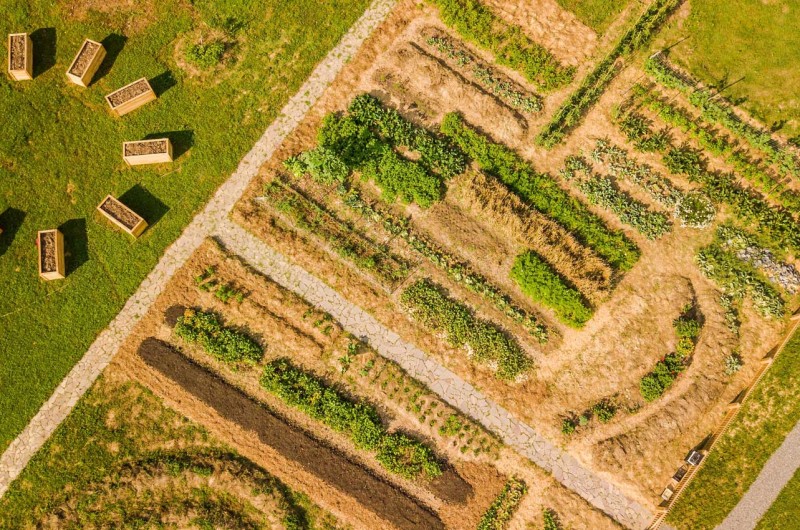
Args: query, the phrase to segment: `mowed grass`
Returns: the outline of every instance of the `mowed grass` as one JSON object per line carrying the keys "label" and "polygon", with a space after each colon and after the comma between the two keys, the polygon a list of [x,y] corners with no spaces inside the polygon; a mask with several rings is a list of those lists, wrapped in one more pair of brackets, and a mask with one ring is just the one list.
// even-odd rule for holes
{"label": "mowed grass", "polygon": [[[158,509],[163,511],[169,506],[159,505],[157,488],[153,487],[159,481],[157,476],[149,485],[146,477],[141,480],[143,489],[139,496],[140,506],[120,498],[116,504],[105,504],[98,485],[110,485],[112,492],[131,463],[157,459],[175,463],[199,455],[237,455],[234,451],[217,441],[205,429],[165,406],[162,401],[141,385],[130,381],[110,380],[101,376],[0,500],[0,529],[31,528],[44,517],[55,515],[59,506],[72,499],[71,509],[83,519],[113,521],[115,516],[132,518],[126,523],[131,527],[139,527],[135,523],[141,507],[150,505],[152,517],[147,527],[160,527]],[[283,508],[298,513],[307,524],[306,528],[334,528],[331,516],[314,504],[306,495],[294,492],[276,482],[287,503]],[[191,497],[183,498],[177,492],[171,499],[179,504],[192,502]],[[74,520],[70,526],[64,521],[60,527],[77,527]]]}
{"label": "mowed grass", "polygon": [[692,0],[690,13],[684,27],[675,34],[675,39],[690,37],[673,50],[672,57],[706,83],[727,85],[733,83],[723,94],[734,100],[743,100],[741,106],[768,126],[786,121],[783,131],[789,137],[800,135],[800,93],[797,89],[800,84],[800,33],[797,29],[800,18],[800,3],[795,0],[776,2],[741,0]]}
{"label": "mowed grass", "polygon": [[756,526],[756,530],[788,530],[800,527],[800,468],[780,493],[778,497]]}
{"label": "mowed grass", "polygon": [[781,444],[786,436],[800,419],[800,332],[795,332],[783,351],[765,375],[724,436],[718,443],[693,481],[684,492],[667,518],[667,522],[680,529],[710,529],[716,527],[734,507],[756,478],[768,459]]}
{"label": "mowed grass", "polygon": [[[0,452],[7,447],[95,338],[119,310],[163,252],[236,165],[314,68],[366,8],[368,0],[221,1],[137,1],[131,11],[118,6],[110,13],[91,11],[78,17],[81,2],[0,0],[2,33],[27,31],[33,33],[36,80],[14,83],[5,76],[0,81],[0,223],[4,230],[0,243]],[[191,43],[213,31],[236,43],[224,69],[192,77],[180,67],[176,46],[185,40]],[[174,141],[177,158],[172,165],[127,168],[121,157],[121,142],[167,133]],[[37,277],[36,230],[60,227],[65,236],[67,279],[45,283]],[[85,36],[107,43],[110,55],[88,90],[68,83],[65,72]],[[112,117],[102,96],[144,75],[150,80],[160,99],[122,118]],[[101,218],[94,208],[107,193],[119,196],[151,225],[136,242]]]}
{"label": "mowed grass", "polygon": [[592,29],[599,34],[605,33],[605,31],[628,4],[630,0],[557,0],[562,7],[574,13],[581,22]]}

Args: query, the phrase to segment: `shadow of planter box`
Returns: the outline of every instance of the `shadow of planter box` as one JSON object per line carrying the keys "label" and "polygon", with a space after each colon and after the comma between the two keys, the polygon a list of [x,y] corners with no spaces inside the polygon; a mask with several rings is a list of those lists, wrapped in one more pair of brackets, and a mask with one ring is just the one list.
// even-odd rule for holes
{"label": "shadow of planter box", "polygon": [[19,81],[33,79],[33,59],[32,55],[33,49],[32,41],[27,33],[17,33],[8,35],[8,72],[13,79]]}
{"label": "shadow of planter box", "polygon": [[107,95],[105,98],[113,112],[120,116],[128,113],[157,98],[147,79],[143,77]]}
{"label": "shadow of planter box", "polygon": [[37,233],[38,263],[39,276],[46,280],[65,279],[64,243],[63,234],[57,229],[40,231]]}
{"label": "shadow of planter box", "polygon": [[173,151],[171,142],[169,138],[163,138],[159,139],[155,139],[126,142],[123,143],[123,159],[129,165],[136,165],[162,163],[173,161]]}
{"label": "shadow of planter box", "polygon": [[106,51],[102,44],[87,38],[84,41],[66,73],[67,77],[74,83],[80,86],[86,87],[90,84],[92,79],[106,55]]}
{"label": "shadow of planter box", "polygon": [[98,206],[97,210],[117,226],[127,233],[136,238],[146,229],[147,225],[145,220],[131,209],[110,195],[107,195]]}

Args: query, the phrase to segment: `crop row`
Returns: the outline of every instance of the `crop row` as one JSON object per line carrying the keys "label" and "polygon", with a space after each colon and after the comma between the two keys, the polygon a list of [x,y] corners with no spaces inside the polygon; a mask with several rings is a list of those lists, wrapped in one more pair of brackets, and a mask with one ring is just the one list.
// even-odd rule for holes
{"label": "crop row", "polygon": [[405,278],[409,274],[408,266],[403,259],[393,254],[387,249],[376,245],[357,232],[348,224],[337,218],[288,184],[277,178],[265,185],[264,197],[270,200],[276,209],[285,215],[297,226],[312,233],[328,243],[335,252],[342,257],[351,261],[359,267],[372,274],[380,281],[390,286]]}
{"label": "crop row", "polygon": [[731,252],[725,250],[718,241],[700,250],[697,256],[697,261],[701,271],[712,280],[719,284],[723,291],[737,300],[749,295],[753,301],[755,307],[764,317],[780,318],[784,316],[786,308],[785,302],[778,291],[766,281],[758,271],[751,265],[741,260]]}
{"label": "crop row", "polygon": [[759,244],[755,236],[741,229],[729,224],[725,224],[718,227],[717,232],[717,237],[724,249],[735,252],[737,257],[750,264],[762,272],[774,283],[779,285],[788,292],[793,295],[800,287],[800,272],[791,264],[778,260],[771,250],[763,247]]}
{"label": "crop row", "polygon": [[[760,190],[764,194],[772,198],[791,211],[800,212],[800,194],[793,190],[789,190],[781,181],[782,179],[758,162],[753,160],[728,137],[717,132],[683,109],[638,84],[633,91],[641,101],[667,123],[677,127],[694,138],[706,150],[718,156],[724,157],[726,161],[733,165],[737,172]],[[653,150],[659,151],[663,148]]]}
{"label": "crop row", "polygon": [[454,256],[444,251],[426,237],[415,232],[407,219],[399,218],[377,208],[363,199],[355,189],[347,190],[340,188],[344,203],[370,221],[380,225],[391,234],[401,237],[415,250],[446,273],[450,279],[485,298],[508,317],[522,325],[540,342],[546,342],[548,338],[547,328],[533,315],[514,304],[508,296],[469,266]]}
{"label": "crop row", "polygon": [[553,309],[557,317],[564,323],[574,327],[581,327],[591,318],[593,311],[591,307],[584,299],[580,292],[576,289],[544,260],[533,251],[526,251],[516,258],[511,270],[511,277],[520,287],[525,294],[534,301]]}
{"label": "crop row", "polygon": [[177,336],[190,343],[197,343],[210,355],[219,360],[230,363],[244,362],[250,364],[254,364],[260,361],[263,355],[263,348],[246,334],[235,329],[223,326],[218,317],[214,313],[188,309],[178,318],[173,330]]}
{"label": "crop row", "polygon": [[542,110],[542,99],[539,95],[527,93],[513,82],[490,68],[456,44],[449,38],[443,35],[430,36],[425,40],[426,44],[436,50],[448,60],[456,66],[466,70],[469,75],[513,108],[528,113],[534,113]]}
{"label": "crop row", "polygon": [[495,57],[497,63],[519,71],[530,81],[537,84],[543,90],[555,89],[565,85],[572,81],[575,71],[574,67],[563,67],[549,51],[526,36],[520,26],[509,24],[478,0],[428,0],[439,8],[442,20],[449,26],[453,28],[465,39],[491,52]]}
{"label": "crop row", "polygon": [[617,59],[637,50],[649,41],[658,28],[681,2],[681,0],[655,0],[632,28],[626,32],[620,40],[604,59],[600,62],[556,112],[549,122],[537,136],[536,143],[549,149],[561,142],[569,131],[580,123],[590,107],[598,100],[618,72]]}
{"label": "crop row", "polygon": [[800,177],[800,159],[786,147],[781,145],[774,139],[769,131],[755,127],[741,120],[735,113],[727,102],[717,94],[712,94],[710,90],[699,86],[695,80],[677,72],[666,61],[663,54],[658,54],[648,59],[645,64],[645,70],[659,83],[669,88],[677,89],[686,95],[689,102],[701,111],[703,118],[711,122],[722,125],[738,136],[746,141],[754,148],[767,155],[771,163],[775,164],[782,174],[790,174],[796,177]]}
{"label": "crop row", "polygon": [[564,190],[551,176],[536,172],[532,166],[512,150],[501,144],[495,143],[468,125],[459,114],[449,113],[442,122],[442,132],[453,139],[483,170],[497,177],[526,202],[570,231],[581,241],[593,249],[613,267],[619,270],[629,270],[639,258],[640,250],[620,231],[612,230],[584,204]]}
{"label": "crop row", "polygon": [[424,475],[429,478],[439,477],[443,470],[433,451],[425,444],[400,432],[388,433],[375,407],[363,402],[357,402],[325,383],[315,375],[296,367],[286,357],[270,361],[264,368],[260,383],[264,389],[280,398],[288,405],[298,409],[336,431],[346,434],[358,448],[377,452],[376,458],[388,471],[410,479]]}
{"label": "crop row", "polygon": [[527,486],[524,481],[516,477],[511,477],[506,483],[504,487],[489,507],[482,517],[477,526],[477,530],[504,530],[507,526],[517,509],[523,497],[527,491]]}

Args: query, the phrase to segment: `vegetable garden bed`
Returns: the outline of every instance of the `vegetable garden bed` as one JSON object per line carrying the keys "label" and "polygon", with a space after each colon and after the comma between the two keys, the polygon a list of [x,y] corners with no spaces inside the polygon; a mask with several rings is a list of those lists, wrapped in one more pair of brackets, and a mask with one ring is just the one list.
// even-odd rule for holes
{"label": "vegetable garden bed", "polygon": [[99,211],[113,223],[135,238],[139,236],[146,229],[147,225],[145,220],[131,209],[110,195],[107,195],[102,202],[98,205],[97,210]]}
{"label": "vegetable garden bed", "polygon": [[117,115],[122,116],[138,108],[151,101],[158,99],[147,79],[143,77],[105,96],[105,98],[109,106]]}
{"label": "vegetable garden bed", "polygon": [[171,162],[173,159],[173,150],[171,142],[168,137],[167,138],[157,139],[123,142],[123,159],[129,165],[137,165],[161,163]]}
{"label": "vegetable garden bed", "polygon": [[106,51],[102,44],[87,38],[84,41],[66,73],[70,81],[80,86],[87,87],[91,83],[92,79],[106,55]]}
{"label": "vegetable garden bed", "polygon": [[37,235],[38,259],[38,264],[39,276],[46,280],[63,279],[65,275],[64,246],[63,234],[57,229],[39,231]]}
{"label": "vegetable garden bed", "polygon": [[8,71],[12,78],[17,81],[33,79],[33,61],[32,54],[33,48],[31,39],[27,33],[8,34]]}

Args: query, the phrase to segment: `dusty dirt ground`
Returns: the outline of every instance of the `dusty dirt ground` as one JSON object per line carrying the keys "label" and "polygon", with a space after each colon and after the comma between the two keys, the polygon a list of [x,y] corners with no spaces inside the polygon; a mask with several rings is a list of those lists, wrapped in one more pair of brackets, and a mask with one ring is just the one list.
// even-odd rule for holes
{"label": "dusty dirt ground", "polygon": [[[697,249],[712,238],[712,230],[700,231],[678,227],[657,241],[647,241],[604,209],[590,208],[610,226],[624,231],[641,249],[642,257],[632,270],[624,275],[584,329],[576,330],[559,325],[548,310],[532,305],[507,275],[519,247],[501,226],[482,223],[450,196],[429,210],[395,204],[389,209],[413,219],[413,226],[502,288],[520,307],[541,315],[556,333],[546,345],[536,344],[520,326],[508,320],[486,301],[454,283],[397,240],[366,222],[354,220],[367,234],[418,264],[407,281],[426,275],[475,308],[478,315],[502,324],[533,358],[538,368],[527,382],[511,386],[497,382],[489,372],[470,364],[463,350],[455,350],[403,315],[397,300],[402,287],[390,293],[336,257],[320,249],[314,237],[275,220],[268,205],[253,200],[267,181],[282,170],[281,161],[314,145],[320,119],[328,112],[344,110],[356,94],[368,91],[416,122],[435,130],[446,112],[459,111],[467,121],[524,155],[536,169],[555,176],[567,155],[591,152],[596,139],[606,137],[618,145],[626,145],[625,139],[611,121],[610,110],[625,98],[628,88],[644,74],[635,66],[624,70],[565,143],[549,151],[534,147],[533,136],[569,90],[546,95],[543,113],[523,116],[427,53],[421,34],[433,27],[456,38],[436,17],[436,10],[407,1],[402,3],[356,55],[302,123],[264,167],[232,217],[295,262],[317,275],[345,296],[466,379],[594,469],[611,475],[630,496],[652,505],[686,453],[712,431],[722,417],[726,405],[754,376],[759,362],[779,337],[782,324],[762,320],[746,303],[740,340],[727,329],[715,285],[701,275],[693,261]],[[684,305],[695,299],[706,322],[690,366],[663,398],[647,405],[639,396],[639,380],[676,346],[672,323]],[[606,426],[594,421],[567,440],[560,432],[561,419],[569,414],[579,414],[601,399],[613,399],[620,408],[616,418]],[[333,193],[305,179],[297,183],[343,219],[354,219]],[[723,358],[737,348],[744,358],[744,368],[732,378],[724,375]],[[668,175],[658,156],[631,153],[632,157]],[[619,186],[634,197],[658,209],[644,192],[623,182]],[[603,56],[586,36],[583,50],[573,52],[575,57]],[[517,72],[496,67],[514,81],[534,91]],[[376,197],[374,186],[362,185],[364,195]],[[483,51],[467,46],[474,55],[491,60]],[[674,179],[684,190],[693,187],[686,180]],[[502,16],[512,16],[520,9],[512,7]],[[584,58],[579,67],[589,67]]]}

